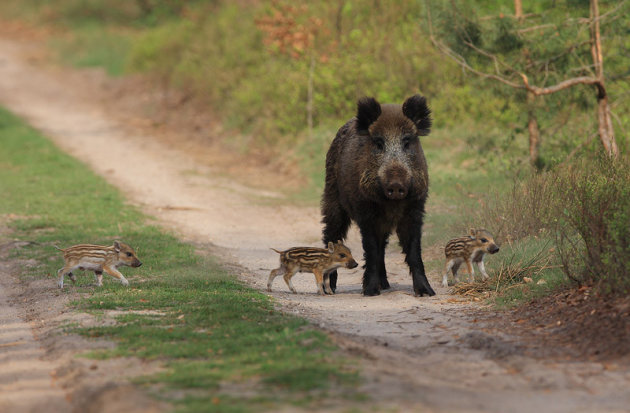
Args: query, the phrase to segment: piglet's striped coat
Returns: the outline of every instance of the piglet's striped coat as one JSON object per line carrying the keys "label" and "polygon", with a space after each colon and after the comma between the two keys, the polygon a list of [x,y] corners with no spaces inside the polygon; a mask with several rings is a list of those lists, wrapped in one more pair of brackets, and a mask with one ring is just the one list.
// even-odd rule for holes
{"label": "piglet's striped coat", "polygon": [[71,280],[75,282],[76,278],[73,272],[77,270],[93,271],[95,275],[98,286],[102,286],[102,274],[104,272],[119,280],[123,285],[128,286],[129,282],[117,269],[122,266],[138,267],[142,265],[136,255],[135,251],[128,245],[119,241],[115,241],[112,246],[104,246],[88,244],[80,244],[63,249],[55,247],[63,252],[64,260],[64,267],[58,270],[58,284],[59,288],[63,288],[64,284],[64,278],[67,274]]}

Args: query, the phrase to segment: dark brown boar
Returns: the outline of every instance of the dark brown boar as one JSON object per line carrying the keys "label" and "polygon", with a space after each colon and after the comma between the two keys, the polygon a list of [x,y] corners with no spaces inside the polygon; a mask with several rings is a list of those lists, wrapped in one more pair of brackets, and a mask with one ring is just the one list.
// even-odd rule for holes
{"label": "dark brown boar", "polygon": [[[362,238],[365,262],[363,281],[363,294],[367,296],[379,295],[382,289],[389,288],[385,265],[385,249],[391,232],[395,229],[412,276],[414,293],[418,296],[436,294],[427,280],[421,254],[421,234],[429,183],[426,160],[418,137],[430,134],[431,113],[423,96],[416,95],[407,99],[402,105],[380,104],[372,97],[359,99],[357,116],[340,128],[328,151],[326,159],[326,182],[321,204],[324,225],[323,240],[325,244],[345,239],[352,220],[358,225]],[[330,274],[330,286],[335,291],[337,276],[336,271]]]}

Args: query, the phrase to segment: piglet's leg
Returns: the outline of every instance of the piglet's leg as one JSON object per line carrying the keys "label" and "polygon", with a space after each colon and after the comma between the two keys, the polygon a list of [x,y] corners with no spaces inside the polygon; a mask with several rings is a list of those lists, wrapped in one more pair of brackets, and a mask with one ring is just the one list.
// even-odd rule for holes
{"label": "piglet's leg", "polygon": [[322,295],[326,295],[324,288],[324,277],[322,272],[318,269],[314,269],[313,272],[315,276],[316,282],[318,289],[318,294]]}
{"label": "piglet's leg", "polygon": [[299,268],[293,268],[285,270],[285,273],[283,277],[287,285],[292,292],[292,293],[297,294],[297,292],[295,288],[292,283],[292,277],[297,273],[298,269]]}
{"label": "piglet's leg", "polygon": [[474,282],[474,271],[471,260],[469,258],[467,261],[466,259],[466,263],[469,274],[469,282],[472,283]]}
{"label": "piglet's leg", "polygon": [[332,295],[336,294],[332,290],[330,286],[330,272],[326,272],[328,273],[324,273],[323,280],[324,278],[324,292],[327,294]]}
{"label": "piglet's leg", "polygon": [[116,268],[112,267],[106,267],[108,266],[104,267],[103,266],[103,271],[115,278],[119,279],[124,286],[128,286],[129,284],[128,280],[125,278],[123,274],[119,272]]}
{"label": "piglet's leg", "polygon": [[267,286],[267,291],[272,292],[271,287],[274,280],[278,275],[282,275],[284,273],[282,265],[280,268],[274,269],[271,271],[268,279]]}
{"label": "piglet's leg", "polygon": [[71,273],[70,271],[72,271],[70,269],[64,266],[64,267],[58,270],[58,284],[59,288],[63,288],[64,284],[64,278],[66,274]]}
{"label": "piglet's leg", "polygon": [[445,270],[442,281],[442,286],[444,287],[448,287],[448,272],[452,269],[454,262],[454,260],[450,260],[448,261],[447,261]]}
{"label": "piglet's leg", "polygon": [[483,278],[485,279],[489,278],[489,277],[485,269],[485,266],[483,260],[483,256],[480,261],[477,264],[479,269],[482,274]]}
{"label": "piglet's leg", "polygon": [[102,285],[102,280],[103,278],[102,273],[104,272],[98,270],[94,272],[95,276],[95,279],[98,287],[101,287]]}

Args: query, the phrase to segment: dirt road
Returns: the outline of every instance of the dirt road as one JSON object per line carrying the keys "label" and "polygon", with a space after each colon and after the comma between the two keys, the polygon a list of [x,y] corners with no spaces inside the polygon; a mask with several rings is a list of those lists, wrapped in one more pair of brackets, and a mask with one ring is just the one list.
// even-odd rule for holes
{"label": "dirt road", "polygon": [[[439,273],[429,273],[429,279],[438,294],[434,297],[415,298],[411,293],[411,281],[399,250],[392,241],[386,258],[392,289],[377,297],[361,297],[361,270],[340,270],[338,294],[331,297],[318,297],[312,275],[297,275],[293,280],[299,295],[290,294],[280,277],[276,281],[271,294],[285,311],[298,314],[329,331],[345,350],[362,358],[365,379],[364,390],[375,397],[380,407],[403,411],[424,411],[569,412],[630,412],[630,372],[625,368],[590,362],[562,362],[524,356],[519,342],[474,320],[479,308],[457,301],[438,285]],[[225,262],[238,264],[242,269],[240,276],[253,287],[264,290],[269,270],[277,266],[277,255],[268,248],[284,248],[297,245],[319,245],[321,232],[319,210],[314,207],[299,207],[283,204],[281,193],[247,187],[229,178],[211,164],[198,163],[186,152],[158,142],[143,130],[135,129],[116,115],[115,102],[100,97],[98,83],[104,79],[89,72],[79,73],[45,69],[24,59],[24,48],[15,43],[0,40],[0,103],[25,119],[48,136],[61,148],[82,161],[123,191],[127,198],[185,239],[202,244],[212,243]],[[359,239],[355,230],[350,237],[349,244],[356,259],[363,257]],[[34,352],[30,357],[41,359]]]}

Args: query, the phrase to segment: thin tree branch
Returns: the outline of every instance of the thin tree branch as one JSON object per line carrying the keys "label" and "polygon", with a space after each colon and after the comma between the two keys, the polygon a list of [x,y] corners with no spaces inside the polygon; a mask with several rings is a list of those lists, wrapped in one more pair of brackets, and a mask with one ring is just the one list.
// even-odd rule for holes
{"label": "thin tree branch", "polygon": [[577,77],[565,80],[552,86],[542,88],[534,85],[530,85],[526,75],[524,74],[520,74],[525,84],[525,88],[529,91],[533,93],[537,96],[552,94],[579,84],[591,85],[595,85],[599,88],[603,88],[600,79],[592,77],[583,76],[581,77]]}
{"label": "thin tree branch", "polygon": [[533,26],[517,30],[517,32],[519,35],[533,31],[541,29],[550,28],[557,28],[557,25],[553,24],[541,24],[543,25]]}
{"label": "thin tree branch", "polygon": [[[492,60],[495,67],[496,74],[483,72],[472,67],[464,57],[454,51],[449,47],[437,40],[434,34],[430,7],[427,0],[427,11],[429,34],[431,42],[443,53],[458,63],[465,69],[483,78],[493,79],[516,89],[525,89],[537,96],[552,94],[579,84],[593,85],[597,85],[599,93],[606,92],[600,79],[596,77],[584,76],[577,77],[565,80],[552,86],[542,87],[530,84],[528,77],[525,73],[519,71],[498,59],[496,55],[479,48],[470,42],[464,42],[468,47],[480,54]],[[500,75],[499,67],[500,65],[505,67],[510,71],[521,78],[522,84]]]}
{"label": "thin tree branch", "polygon": [[505,84],[514,88],[522,89],[526,87],[525,86],[511,81],[501,76],[493,74],[482,72],[473,68],[474,67],[470,66],[464,57],[455,52],[447,46],[440,42],[436,40],[432,33],[430,35],[430,39],[433,44],[437,48],[443,53],[458,63],[463,68],[483,78],[493,79]]}
{"label": "thin tree branch", "polygon": [[518,17],[514,15],[505,14],[497,16],[492,15],[490,16],[484,16],[479,18],[480,21],[494,20],[495,19],[509,17],[507,18],[521,19],[525,19],[533,17],[539,17],[543,15],[539,13],[528,13]]}

